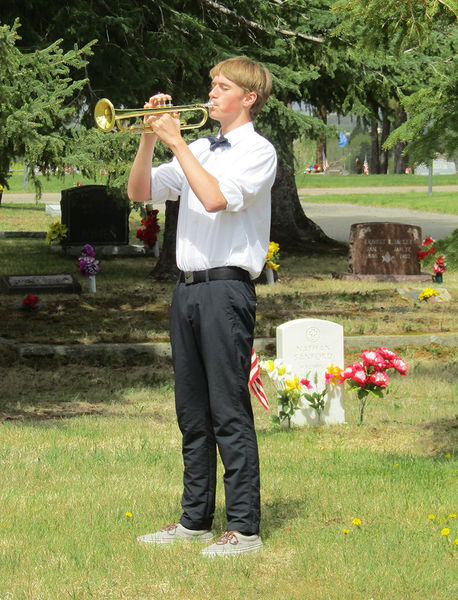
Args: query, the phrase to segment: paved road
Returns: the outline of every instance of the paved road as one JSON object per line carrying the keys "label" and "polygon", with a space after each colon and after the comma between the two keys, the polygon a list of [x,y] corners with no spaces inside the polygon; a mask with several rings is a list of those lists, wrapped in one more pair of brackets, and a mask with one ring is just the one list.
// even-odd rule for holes
{"label": "paved road", "polygon": [[391,208],[369,207],[351,204],[328,204],[310,203],[301,201],[306,216],[319,225],[328,236],[339,241],[348,242],[351,225],[355,223],[374,222],[394,222],[420,226],[422,230],[422,237],[430,236],[436,240],[445,238],[458,228],[458,216],[439,213],[423,212],[414,210]]}

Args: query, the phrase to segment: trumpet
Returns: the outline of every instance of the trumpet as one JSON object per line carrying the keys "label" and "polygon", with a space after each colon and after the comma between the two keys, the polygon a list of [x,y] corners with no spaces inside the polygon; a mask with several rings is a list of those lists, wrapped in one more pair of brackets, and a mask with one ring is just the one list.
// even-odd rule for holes
{"label": "trumpet", "polygon": [[212,102],[191,105],[173,106],[170,100],[163,101],[163,103],[154,108],[132,109],[115,109],[111,101],[105,98],[97,102],[94,111],[94,116],[97,127],[104,132],[110,132],[116,124],[120,131],[129,131],[131,135],[135,133],[151,133],[152,131],[150,124],[140,123],[129,125],[124,124],[124,121],[147,115],[159,115],[167,113],[197,113],[201,112],[202,116],[200,122],[189,123],[185,120],[180,119],[180,130],[188,130],[201,127],[205,124],[208,118],[209,109],[213,106]]}

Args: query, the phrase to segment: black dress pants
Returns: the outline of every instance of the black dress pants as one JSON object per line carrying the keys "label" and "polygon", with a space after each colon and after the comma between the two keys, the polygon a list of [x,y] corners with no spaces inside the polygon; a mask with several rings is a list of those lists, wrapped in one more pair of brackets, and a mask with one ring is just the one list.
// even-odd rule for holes
{"label": "black dress pants", "polygon": [[246,534],[258,533],[260,517],[260,486],[258,449],[248,385],[256,308],[256,297],[253,283],[246,281],[222,280],[192,284],[176,283],[171,308],[171,338],[175,375],[175,397],[178,422],[183,437],[182,444],[184,469],[181,525],[191,529],[211,529],[215,505],[217,447],[224,467],[224,482],[228,530],[236,530]]}

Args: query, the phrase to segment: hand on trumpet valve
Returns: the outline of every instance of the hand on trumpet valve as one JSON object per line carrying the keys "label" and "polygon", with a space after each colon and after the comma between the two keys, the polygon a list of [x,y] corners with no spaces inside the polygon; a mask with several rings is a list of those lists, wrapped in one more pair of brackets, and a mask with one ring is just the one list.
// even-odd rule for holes
{"label": "hand on trumpet valve", "polygon": [[171,96],[167,94],[159,93],[153,96],[145,103],[144,108],[146,109],[150,108],[155,110],[150,114],[145,114],[144,119],[144,124],[148,126],[166,145],[170,145],[177,137],[181,137],[179,115],[175,112],[168,112],[167,108],[173,108]]}

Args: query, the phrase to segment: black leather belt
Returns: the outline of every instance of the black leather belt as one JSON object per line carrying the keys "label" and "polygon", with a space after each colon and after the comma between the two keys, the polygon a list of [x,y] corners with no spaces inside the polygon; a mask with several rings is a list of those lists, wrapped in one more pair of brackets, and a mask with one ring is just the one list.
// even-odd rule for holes
{"label": "black leather belt", "polygon": [[238,267],[229,266],[225,267],[219,267],[198,271],[180,271],[178,281],[187,285],[217,280],[237,280],[250,282],[251,278],[247,270]]}

